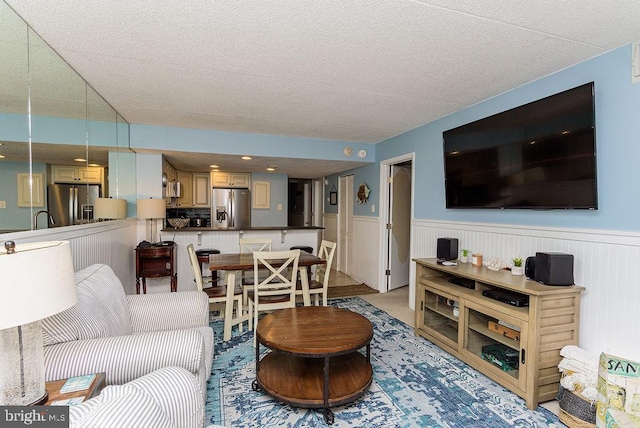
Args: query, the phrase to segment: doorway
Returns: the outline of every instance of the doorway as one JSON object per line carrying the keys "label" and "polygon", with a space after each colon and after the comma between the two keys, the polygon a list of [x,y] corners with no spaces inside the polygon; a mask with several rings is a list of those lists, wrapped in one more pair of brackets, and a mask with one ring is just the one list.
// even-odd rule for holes
{"label": "doorway", "polygon": [[308,227],[313,225],[313,182],[309,179],[297,179],[289,178],[288,183],[288,226],[293,226]]}
{"label": "doorway", "polygon": [[384,292],[409,285],[411,266],[411,230],[413,207],[413,165],[414,153],[381,162],[381,187],[382,191],[381,210],[381,234],[382,238],[381,253],[380,291]]}

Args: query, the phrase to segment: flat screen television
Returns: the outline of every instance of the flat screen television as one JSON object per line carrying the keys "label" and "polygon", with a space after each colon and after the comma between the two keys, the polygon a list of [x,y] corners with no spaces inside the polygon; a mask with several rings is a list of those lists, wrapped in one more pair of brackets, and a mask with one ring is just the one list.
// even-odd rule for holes
{"label": "flat screen television", "polygon": [[446,208],[545,209],[597,209],[596,156],[595,130],[594,87],[592,82],[443,132]]}

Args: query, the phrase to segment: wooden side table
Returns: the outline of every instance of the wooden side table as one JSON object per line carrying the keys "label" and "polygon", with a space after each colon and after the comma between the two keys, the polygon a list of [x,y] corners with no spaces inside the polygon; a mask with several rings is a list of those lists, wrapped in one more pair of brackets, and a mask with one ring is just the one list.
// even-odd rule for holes
{"label": "wooden side table", "polygon": [[78,397],[82,397],[84,402],[85,401],[98,395],[106,385],[105,381],[106,377],[106,373],[97,373],[95,378],[91,384],[87,389],[61,394],[60,389],[68,379],[63,379],[46,382],[46,389],[48,393],[48,399],[45,405],[51,405],[52,402],[60,400]]}
{"label": "wooden side table", "polygon": [[135,249],[136,253],[136,293],[140,294],[140,284],[142,281],[143,293],[146,294],[146,278],[151,278],[170,277],[171,284],[170,289],[171,293],[177,291],[176,253],[175,248],[175,245],[170,246],[160,246],[138,247]]}

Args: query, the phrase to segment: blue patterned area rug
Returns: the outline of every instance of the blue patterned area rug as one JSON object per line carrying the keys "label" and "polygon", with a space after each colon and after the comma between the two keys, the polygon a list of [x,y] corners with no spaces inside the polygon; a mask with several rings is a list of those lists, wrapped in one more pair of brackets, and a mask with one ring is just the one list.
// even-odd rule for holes
{"label": "blue patterned area rug", "polygon": [[[541,407],[534,411],[529,410],[523,400],[423,338],[414,336],[413,328],[401,322],[357,297],[329,301],[330,305],[351,310],[367,317],[374,325],[374,335],[371,346],[371,358],[374,376],[373,382],[368,392],[356,402],[332,408],[335,418],[334,427],[477,427],[487,428],[510,427],[565,427],[553,413]],[[252,391],[251,384],[255,377],[255,349],[252,345],[253,332],[238,333],[235,327],[232,339],[225,343],[221,342],[223,322],[214,318],[211,324],[215,332],[215,354],[212,373],[208,383],[205,423],[235,427],[321,427],[326,428],[321,409],[295,408],[278,402],[262,392]]]}

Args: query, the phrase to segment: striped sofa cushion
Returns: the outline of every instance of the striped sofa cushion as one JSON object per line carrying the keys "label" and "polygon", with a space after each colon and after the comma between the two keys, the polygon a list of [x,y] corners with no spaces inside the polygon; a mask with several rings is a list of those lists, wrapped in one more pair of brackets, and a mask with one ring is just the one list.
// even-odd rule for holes
{"label": "striped sofa cushion", "polygon": [[111,427],[115,428],[130,427],[162,427],[169,421],[169,426],[184,428],[201,428],[204,422],[204,405],[199,383],[195,376],[181,367],[170,366],[162,368],[121,386],[107,386],[99,396],[79,405],[70,407],[70,415],[71,427]]}
{"label": "striped sofa cushion", "polygon": [[43,336],[43,342],[45,346],[74,340],[107,337],[130,334],[132,331],[129,311],[124,291],[121,282],[109,266],[102,264],[95,264],[75,273],[78,296],[78,303],[65,311],[42,320]]}

